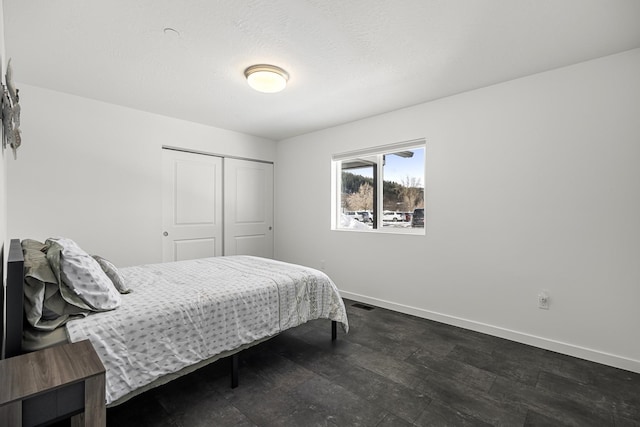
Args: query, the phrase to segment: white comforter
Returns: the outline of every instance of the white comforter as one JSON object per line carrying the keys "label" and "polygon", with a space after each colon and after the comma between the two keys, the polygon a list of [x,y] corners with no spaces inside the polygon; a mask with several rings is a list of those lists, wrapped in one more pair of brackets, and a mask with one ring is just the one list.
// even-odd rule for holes
{"label": "white comforter", "polygon": [[313,319],[325,318],[337,321],[348,331],[348,323],[344,305],[333,282],[321,271],[268,259],[246,256],[211,258],[124,268],[120,270],[133,292],[122,296],[122,306],[113,311],[92,314],[82,319],[69,321],[66,326],[69,338],[73,342],[90,339],[106,369],[106,404],[110,403],[136,389],[144,386],[161,377],[221,353],[275,334]]}

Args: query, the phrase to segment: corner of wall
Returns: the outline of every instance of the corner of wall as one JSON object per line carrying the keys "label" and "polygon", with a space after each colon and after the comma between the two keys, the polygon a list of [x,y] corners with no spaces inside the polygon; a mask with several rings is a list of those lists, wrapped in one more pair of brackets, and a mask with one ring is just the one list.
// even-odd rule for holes
{"label": "corner of wall", "polygon": [[[0,356],[4,357],[4,348],[5,334],[4,327],[5,321],[4,317],[5,313],[4,306],[5,296],[4,298],[5,288],[5,268],[6,263],[4,255],[4,249],[7,238],[6,225],[7,211],[6,204],[6,157],[3,149],[0,161],[0,255],[1,259],[0,276],[2,279],[2,289],[0,293],[0,302],[2,317],[2,323],[3,327],[1,332],[0,349]],[[6,60],[4,34],[4,9],[3,0],[0,0],[0,76],[4,75],[5,64]],[[0,138],[5,137],[1,133],[0,129]]]}
{"label": "corner of wall", "polygon": [[[7,241],[7,202],[6,198],[7,190],[7,163],[7,157],[5,154],[5,149],[2,152],[2,157],[0,160],[0,244],[5,248]],[[6,54],[4,32],[4,9],[3,0],[0,0],[0,79],[4,84],[4,78],[6,59]],[[4,138],[4,136],[0,128],[0,138]],[[4,264],[4,257],[3,259],[3,266]],[[3,284],[4,282],[4,275],[3,277]]]}

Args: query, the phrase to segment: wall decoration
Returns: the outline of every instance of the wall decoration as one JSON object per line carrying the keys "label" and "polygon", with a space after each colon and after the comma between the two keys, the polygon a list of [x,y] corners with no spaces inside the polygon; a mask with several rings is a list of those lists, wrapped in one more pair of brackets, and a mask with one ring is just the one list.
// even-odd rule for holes
{"label": "wall decoration", "polygon": [[9,59],[5,78],[6,86],[0,82],[2,89],[2,94],[0,110],[0,116],[2,121],[3,137],[2,145],[4,150],[8,145],[13,149],[14,159],[17,159],[17,150],[21,144],[20,117],[19,91],[15,86],[13,80],[13,73],[11,65],[11,59]]}

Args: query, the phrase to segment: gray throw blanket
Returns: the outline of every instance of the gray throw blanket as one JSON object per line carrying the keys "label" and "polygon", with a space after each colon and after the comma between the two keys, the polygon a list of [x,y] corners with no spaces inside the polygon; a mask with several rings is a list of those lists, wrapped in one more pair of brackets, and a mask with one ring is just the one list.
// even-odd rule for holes
{"label": "gray throw blanket", "polygon": [[39,330],[50,331],[64,324],[72,318],[86,316],[92,309],[69,289],[60,279],[60,254],[61,248],[57,245],[49,245],[30,239],[24,239],[22,243],[25,271],[24,299],[26,318],[30,325]]}

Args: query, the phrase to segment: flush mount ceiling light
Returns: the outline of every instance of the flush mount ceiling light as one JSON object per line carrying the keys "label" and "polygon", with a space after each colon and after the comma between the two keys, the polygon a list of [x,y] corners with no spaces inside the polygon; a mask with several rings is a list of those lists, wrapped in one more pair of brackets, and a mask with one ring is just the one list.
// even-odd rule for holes
{"label": "flush mount ceiling light", "polygon": [[244,72],[250,87],[257,91],[267,93],[275,93],[283,90],[286,86],[289,76],[287,72],[276,66],[264,64],[249,66]]}

